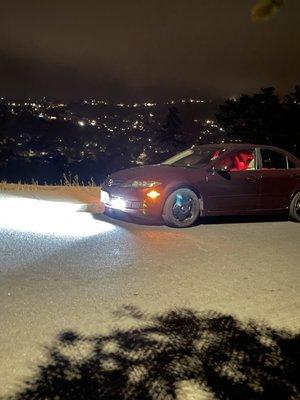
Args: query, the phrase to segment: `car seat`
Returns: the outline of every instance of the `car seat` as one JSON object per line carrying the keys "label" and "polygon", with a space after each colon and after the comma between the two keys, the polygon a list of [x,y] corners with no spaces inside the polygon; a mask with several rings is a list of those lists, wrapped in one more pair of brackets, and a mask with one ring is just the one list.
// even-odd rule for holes
{"label": "car seat", "polygon": [[232,157],[233,161],[233,167],[229,170],[234,171],[240,171],[249,169],[249,165],[252,160],[254,160],[254,157],[252,151],[243,151],[245,152],[240,152],[236,154]]}

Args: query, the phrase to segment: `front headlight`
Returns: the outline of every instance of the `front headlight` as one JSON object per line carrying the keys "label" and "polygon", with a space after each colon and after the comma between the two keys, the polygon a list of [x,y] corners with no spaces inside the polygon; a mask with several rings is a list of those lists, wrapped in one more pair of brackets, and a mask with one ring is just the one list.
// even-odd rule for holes
{"label": "front headlight", "polygon": [[142,188],[152,188],[157,186],[161,184],[161,182],[155,181],[149,181],[136,180],[132,181],[128,181],[120,185],[122,186],[120,187]]}

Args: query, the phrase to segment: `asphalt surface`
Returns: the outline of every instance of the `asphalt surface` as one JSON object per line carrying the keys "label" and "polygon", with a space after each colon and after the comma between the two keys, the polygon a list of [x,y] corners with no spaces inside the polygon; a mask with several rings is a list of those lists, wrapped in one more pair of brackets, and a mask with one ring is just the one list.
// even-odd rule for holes
{"label": "asphalt surface", "polygon": [[29,195],[15,196],[2,192],[0,199],[0,305],[1,312],[0,349],[0,395],[10,393],[26,378],[43,358],[44,346],[49,345],[61,330],[74,329],[86,335],[113,330],[118,324],[131,324],[124,316],[120,319],[114,312],[124,305],[133,305],[147,313],[155,313],[179,307],[191,308],[199,311],[214,310],[232,314],[242,319],[252,318],[258,321],[264,321],[275,327],[296,330],[299,326],[299,304],[300,224],[281,218],[257,218],[253,219],[221,218],[206,220],[197,226],[182,230],[159,226],[138,225],[85,211],[79,202],[48,200]]}

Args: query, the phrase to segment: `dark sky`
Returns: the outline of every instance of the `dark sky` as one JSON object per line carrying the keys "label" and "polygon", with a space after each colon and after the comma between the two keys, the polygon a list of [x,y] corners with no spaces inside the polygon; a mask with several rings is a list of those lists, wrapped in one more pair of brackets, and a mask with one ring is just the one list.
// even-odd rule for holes
{"label": "dark sky", "polygon": [[175,96],[207,96],[215,98],[226,97],[257,90],[261,87],[273,85],[284,93],[292,90],[293,86],[300,83],[300,0],[286,0],[286,5],[275,18],[266,23],[255,24],[251,21],[250,10],[257,0],[73,0],[0,0],[0,94],[8,96],[44,95],[65,98],[95,97],[115,100],[152,99]]}

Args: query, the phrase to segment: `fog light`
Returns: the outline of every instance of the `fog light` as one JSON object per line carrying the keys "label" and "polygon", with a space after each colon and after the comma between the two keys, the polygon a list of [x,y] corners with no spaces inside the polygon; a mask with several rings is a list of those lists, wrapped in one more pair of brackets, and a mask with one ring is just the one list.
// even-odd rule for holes
{"label": "fog light", "polygon": [[121,198],[114,198],[110,200],[111,207],[112,207],[116,209],[123,210],[126,208],[126,204],[125,200],[124,200]]}
{"label": "fog light", "polygon": [[148,194],[147,192],[147,196],[152,199],[154,200],[161,195],[160,194],[160,193],[155,190],[151,190]]}

